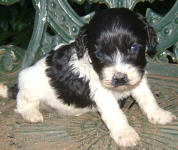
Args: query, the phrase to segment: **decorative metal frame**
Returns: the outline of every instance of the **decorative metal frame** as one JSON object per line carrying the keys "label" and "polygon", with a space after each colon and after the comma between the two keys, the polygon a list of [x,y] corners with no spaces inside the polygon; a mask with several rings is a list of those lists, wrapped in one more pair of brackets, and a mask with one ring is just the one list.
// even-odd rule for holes
{"label": "decorative metal frame", "polygon": [[[115,150],[126,149],[117,146],[110,136],[110,134],[97,113],[90,113],[77,117],[57,117],[52,114],[45,116],[46,121],[42,124],[37,124],[33,127],[23,123],[15,116],[13,114],[11,110],[14,109],[14,101],[4,100],[1,107],[7,106],[1,112],[2,125],[6,119],[6,121],[14,117],[16,123],[9,122],[11,123],[4,126],[6,129],[8,125],[8,134],[15,133],[15,143],[12,148],[39,149],[45,148],[44,139],[48,147],[59,149],[63,146],[67,146],[66,149],[86,149],[91,150],[100,149]],[[74,11],[66,0],[32,0],[36,11],[34,29],[27,51],[12,45],[0,46],[0,82],[3,82],[10,86],[16,82],[17,75],[20,70],[32,64],[49,51],[60,43],[67,43],[75,37],[79,30],[79,28],[89,21],[93,17],[94,12],[81,17]],[[178,110],[177,112],[178,103],[177,99],[178,93],[178,21],[178,0],[171,9],[164,17],[157,14],[150,9],[147,9],[146,16],[147,19],[152,25],[157,32],[158,36],[159,44],[156,48],[157,52],[154,58],[149,58],[148,71],[154,73],[149,79],[154,93],[159,103],[161,103],[161,107],[172,112],[178,117]],[[178,120],[172,123],[164,126],[160,125],[153,125],[149,123],[146,118],[137,107],[137,105],[133,105],[133,101],[129,98],[123,109],[126,114],[131,125],[138,131],[142,139],[140,144],[133,148],[127,148],[132,150],[149,149],[166,149],[168,150],[177,149],[178,145]],[[78,5],[82,5],[86,1],[91,4],[94,3],[105,4],[108,8],[119,7],[125,7],[131,9],[135,7],[138,2],[143,2],[147,1],[152,2],[155,0],[74,0]],[[16,2],[19,0],[0,0],[0,4],[8,5]],[[167,56],[171,58],[173,63],[169,63]],[[49,27],[53,32],[49,31]],[[172,46],[172,50],[168,49]]]}
{"label": "decorative metal frame", "polygon": [[[22,62],[18,64],[22,67],[16,67],[22,69],[30,65],[48,52],[57,45],[61,43],[67,43],[75,37],[78,32],[80,27],[82,26],[90,20],[94,14],[93,12],[81,17],[72,9],[67,0],[32,0],[34,6],[36,11],[33,33],[27,49],[25,52],[24,56],[20,58]],[[159,43],[156,49],[157,53],[154,58],[149,59],[150,64],[148,65],[148,69],[159,74],[161,70],[165,70],[166,75],[175,77],[178,76],[178,68],[176,64],[178,61],[178,1],[176,1],[174,5],[170,10],[165,16],[161,16],[157,14],[148,8],[146,13],[146,17],[149,23],[153,26],[157,33]],[[87,1],[89,4],[96,3],[101,4],[105,4],[109,8],[124,7],[128,8],[132,10],[138,2],[154,2],[154,0],[74,0],[74,2],[80,5]],[[0,47],[1,62],[5,58],[6,61],[0,65],[1,68],[7,67],[5,64],[13,63],[11,58],[16,59],[15,52],[11,53],[3,51],[4,47]],[[16,2],[19,0],[0,0],[0,4],[8,5]],[[174,70],[177,70],[171,74],[167,69],[167,65]],[[0,76],[3,76],[0,80],[4,79],[4,70],[0,69]],[[18,51],[18,47],[14,47],[10,46],[12,51]],[[48,32],[48,28],[54,31],[54,35]],[[174,64],[170,66],[168,58],[170,58]],[[173,46],[173,51],[168,49]]]}

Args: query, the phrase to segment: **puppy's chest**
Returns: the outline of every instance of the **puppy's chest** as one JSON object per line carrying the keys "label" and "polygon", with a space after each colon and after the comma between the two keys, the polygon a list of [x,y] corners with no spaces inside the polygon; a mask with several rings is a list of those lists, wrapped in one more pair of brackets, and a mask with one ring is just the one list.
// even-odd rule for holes
{"label": "puppy's chest", "polygon": [[126,91],[120,92],[112,91],[113,96],[119,101],[121,101],[126,98],[130,96],[130,94],[131,96],[130,91]]}

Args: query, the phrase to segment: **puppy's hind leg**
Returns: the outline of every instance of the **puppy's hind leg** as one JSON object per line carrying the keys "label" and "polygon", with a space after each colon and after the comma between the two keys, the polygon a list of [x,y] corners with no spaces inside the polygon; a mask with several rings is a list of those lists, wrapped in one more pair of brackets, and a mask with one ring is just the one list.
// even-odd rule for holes
{"label": "puppy's hind leg", "polygon": [[39,100],[34,98],[34,97],[27,96],[25,93],[21,92],[19,92],[17,96],[17,103],[15,111],[20,114],[21,114],[24,119],[30,122],[34,123],[39,122],[43,122],[43,117],[39,110],[39,106],[40,102]]}

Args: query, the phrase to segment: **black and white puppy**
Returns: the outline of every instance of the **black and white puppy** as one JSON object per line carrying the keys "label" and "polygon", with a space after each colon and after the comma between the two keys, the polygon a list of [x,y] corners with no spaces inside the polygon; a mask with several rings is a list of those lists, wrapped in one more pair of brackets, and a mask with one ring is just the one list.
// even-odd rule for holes
{"label": "black and white puppy", "polygon": [[[136,101],[147,116],[149,121],[155,124],[164,124],[169,123],[176,118],[173,114],[160,108],[157,103],[148,85],[145,70],[146,63],[145,52],[146,47],[155,48],[157,44],[157,40],[156,34],[152,27],[147,22],[144,17],[134,12],[124,8],[117,8],[113,9],[107,9],[95,14],[91,21],[80,29],[79,33],[75,40],[69,44],[63,45],[52,51],[34,65],[25,69],[20,72],[18,80],[18,88],[16,112],[20,113],[25,120],[32,122],[43,122],[43,117],[39,110],[40,104],[45,104],[57,110],[60,114],[77,116],[90,111],[98,111],[100,114],[102,119],[110,131],[112,137],[119,146],[135,146],[140,138],[134,129],[129,125],[126,117],[118,105],[118,101],[131,95]],[[6,88],[1,85],[0,91]]]}

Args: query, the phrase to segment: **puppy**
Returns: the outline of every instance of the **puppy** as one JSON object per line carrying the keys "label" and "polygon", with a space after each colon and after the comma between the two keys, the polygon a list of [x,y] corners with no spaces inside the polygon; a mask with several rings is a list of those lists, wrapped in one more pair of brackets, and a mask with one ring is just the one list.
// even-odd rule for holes
{"label": "puppy", "polygon": [[[136,101],[147,116],[150,122],[156,124],[165,124],[169,123],[176,118],[173,114],[160,108],[157,103],[149,87],[145,70],[146,63],[145,50],[147,46],[153,49],[157,46],[156,34],[152,27],[147,22],[144,17],[125,8],[116,8],[112,9],[107,9],[96,13],[89,23],[83,26],[80,30],[75,40],[69,44],[63,45],[52,51],[34,65],[22,70],[19,75],[18,82],[17,102],[16,111],[26,120],[30,122],[43,122],[43,117],[39,110],[40,104],[45,104],[53,108],[63,115],[73,115],[77,116],[90,111],[98,111],[110,132],[111,136],[119,146],[135,146],[140,138],[134,129],[129,125],[126,117],[118,105],[118,101],[131,95]],[[2,95],[7,96],[7,88],[1,84],[0,90]]]}

